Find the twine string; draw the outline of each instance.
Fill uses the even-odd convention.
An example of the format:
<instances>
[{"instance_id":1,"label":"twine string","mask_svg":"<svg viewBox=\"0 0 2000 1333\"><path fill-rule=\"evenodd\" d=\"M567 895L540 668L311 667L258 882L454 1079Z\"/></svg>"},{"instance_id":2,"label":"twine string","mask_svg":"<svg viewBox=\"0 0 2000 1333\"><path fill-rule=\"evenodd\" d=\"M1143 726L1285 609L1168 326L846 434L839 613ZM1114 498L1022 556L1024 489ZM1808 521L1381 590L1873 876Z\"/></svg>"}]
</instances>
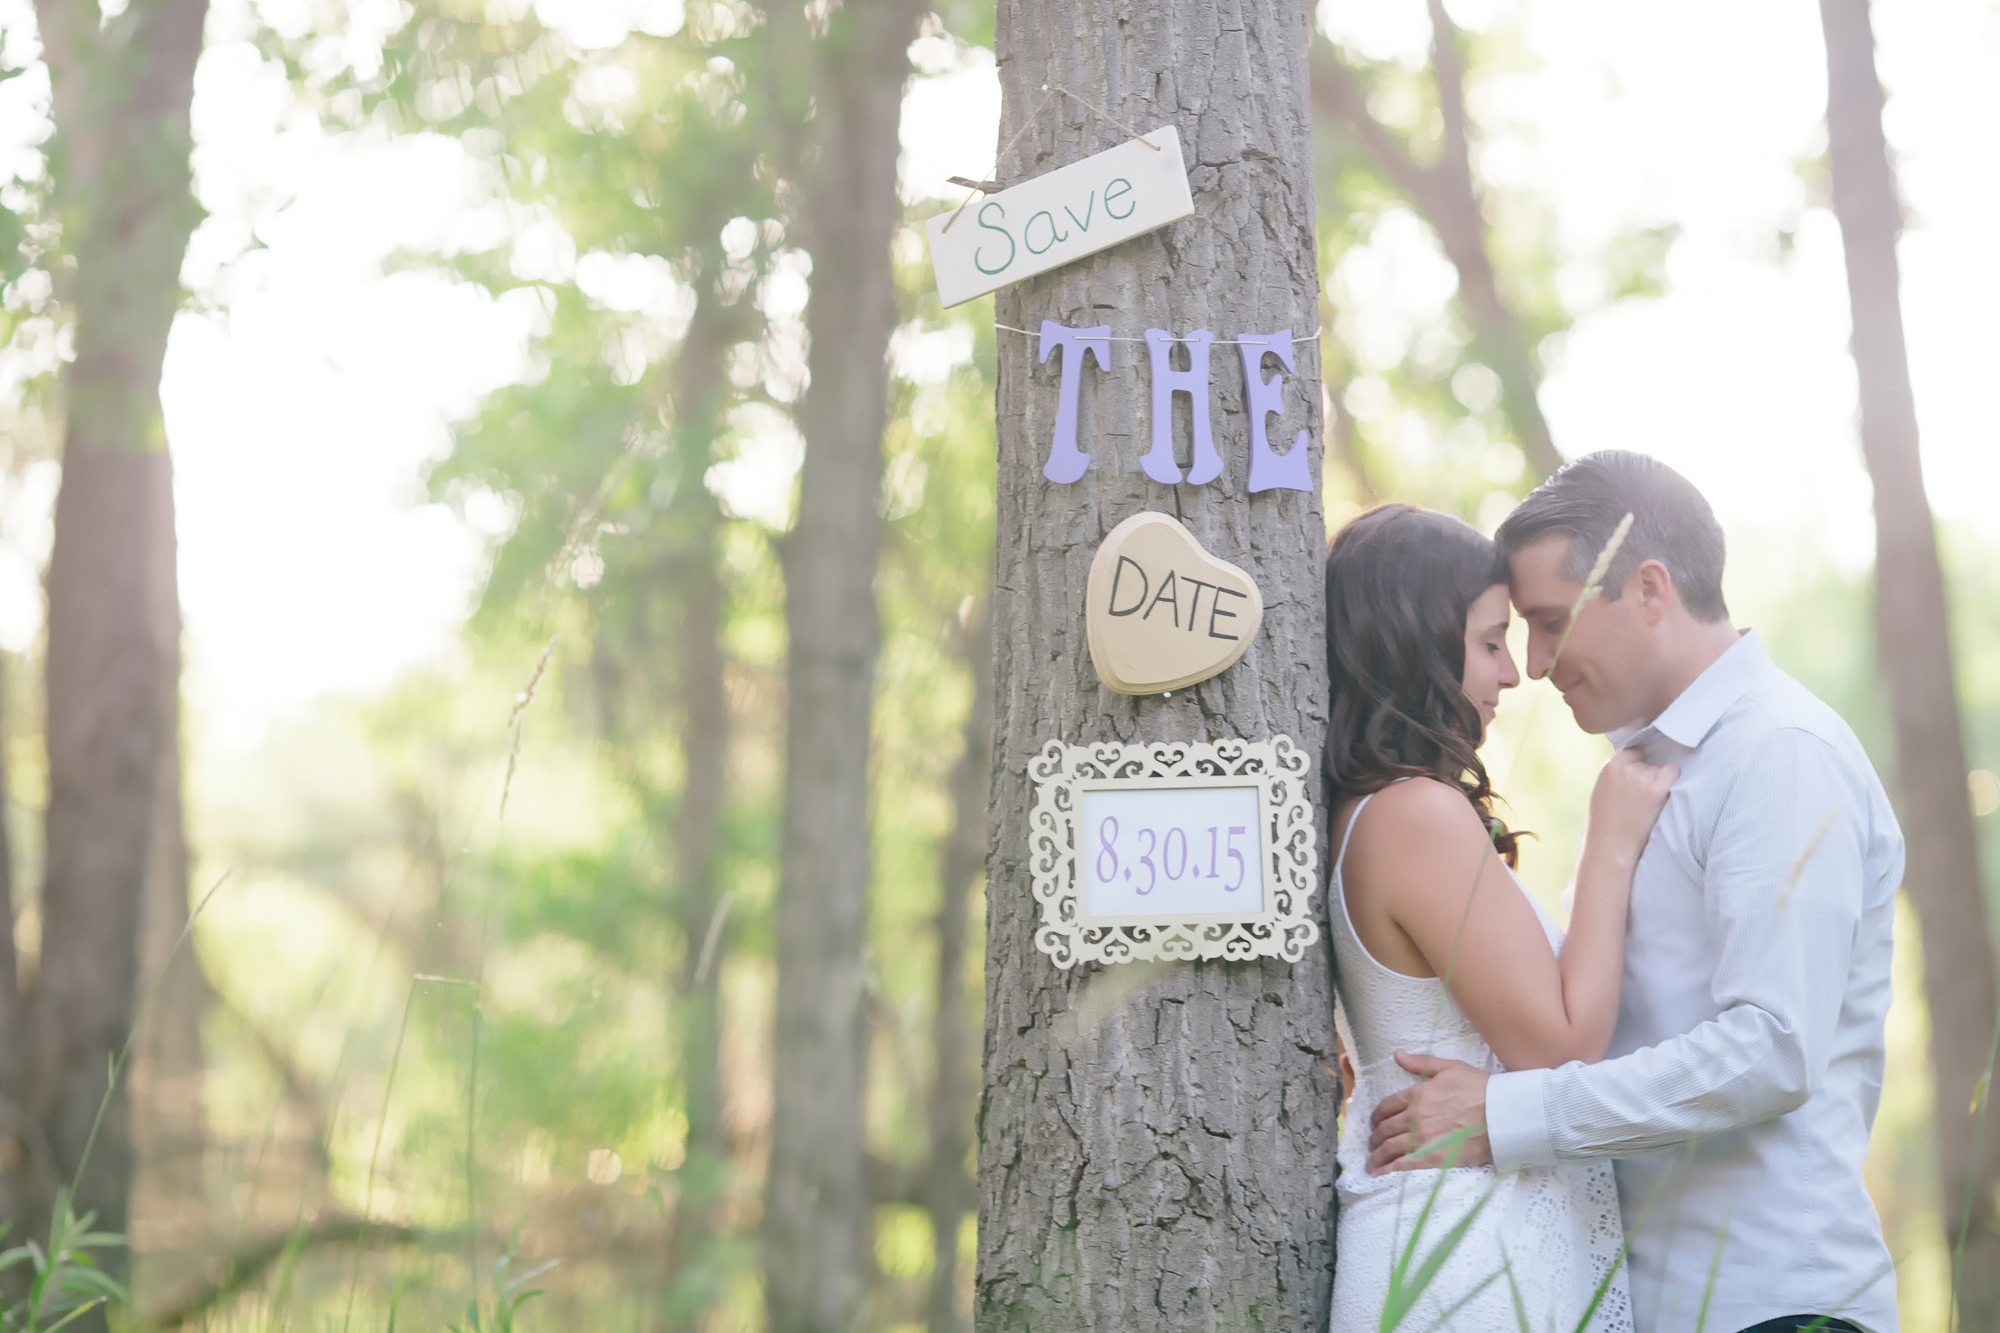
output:
<instances>
[{"instance_id":1,"label":"twine string","mask_svg":"<svg viewBox=\"0 0 2000 1333\"><path fill-rule=\"evenodd\" d=\"M1211 345L1219 346L1236 345L1267 345L1270 341L1269 336L1233 339L1212 339ZM1032 337L1040 337L1038 332L996 322L994 328ZM1294 337L1292 341L1296 344L1317 341L1321 336L1322 330L1315 329L1311 334ZM1106 340L1114 342L1141 343L1147 341L1144 337L1112 336ZM1192 342L1190 337L1170 336L1168 340L1177 343Z\"/></svg>"},{"instance_id":2,"label":"twine string","mask_svg":"<svg viewBox=\"0 0 2000 1333\"><path fill-rule=\"evenodd\" d=\"M1148 148L1155 152L1162 151L1160 145L1152 143L1132 127L1119 120L1087 100L1063 87L1044 84L1042 90L1064 94L1101 118L1123 130L1132 138L1146 144Z\"/></svg>"},{"instance_id":3,"label":"twine string","mask_svg":"<svg viewBox=\"0 0 2000 1333\"><path fill-rule=\"evenodd\" d=\"M1098 116L1120 129L1155 152L1162 151L1161 147L1147 139L1135 129L1087 100L1059 85L1042 84L1040 89L1046 95L1000 150L995 159L995 175L999 174L1000 165L1057 94L1067 96ZM966 198L945 224L943 231L949 231L972 200L985 191L980 185L971 186Z\"/></svg>"},{"instance_id":4,"label":"twine string","mask_svg":"<svg viewBox=\"0 0 2000 1333\"><path fill-rule=\"evenodd\" d=\"M1021 124L995 157L995 176L999 175L1000 164L1032 125L1056 94L1051 90L1045 90L1045 97ZM968 191L968 195L942 229L948 232L957 221L964 210L982 191L975 187Z\"/></svg>"}]
</instances>

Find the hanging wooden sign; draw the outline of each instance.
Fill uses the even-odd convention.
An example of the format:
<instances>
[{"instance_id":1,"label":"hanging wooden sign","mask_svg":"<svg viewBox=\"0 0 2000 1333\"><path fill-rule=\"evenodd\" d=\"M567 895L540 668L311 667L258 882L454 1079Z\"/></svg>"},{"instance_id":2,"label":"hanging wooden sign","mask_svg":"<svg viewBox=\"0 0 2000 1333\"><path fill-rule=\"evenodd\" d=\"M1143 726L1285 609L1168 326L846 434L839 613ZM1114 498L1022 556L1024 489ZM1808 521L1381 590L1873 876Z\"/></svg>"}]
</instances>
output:
<instances>
[{"instance_id":1,"label":"hanging wooden sign","mask_svg":"<svg viewBox=\"0 0 2000 1333\"><path fill-rule=\"evenodd\" d=\"M1030 820L1030 870L1042 914L1035 945L1061 968L1083 961L1111 963L1151 959L1249 959L1262 955L1297 962L1319 934L1308 905L1317 885L1317 846L1310 786L1316 765L1282 734L1270 740L1072 746L1051 740L1029 765L1036 796Z\"/></svg>"},{"instance_id":2,"label":"hanging wooden sign","mask_svg":"<svg viewBox=\"0 0 2000 1333\"><path fill-rule=\"evenodd\" d=\"M1115 244L1192 215L1194 209L1177 129L1171 125L930 219L926 227L941 304L952 307L999 288L1089 256Z\"/></svg>"},{"instance_id":3,"label":"hanging wooden sign","mask_svg":"<svg viewBox=\"0 0 2000 1333\"><path fill-rule=\"evenodd\" d=\"M1143 512L1124 520L1107 535L1093 560L1086 584L1087 643L1101 682L1121 694L1154 694L1189 686L1223 672L1243 657L1261 624L1263 605L1257 584L1238 567L1211 556L1182 524L1165 513Z\"/></svg>"}]
</instances>

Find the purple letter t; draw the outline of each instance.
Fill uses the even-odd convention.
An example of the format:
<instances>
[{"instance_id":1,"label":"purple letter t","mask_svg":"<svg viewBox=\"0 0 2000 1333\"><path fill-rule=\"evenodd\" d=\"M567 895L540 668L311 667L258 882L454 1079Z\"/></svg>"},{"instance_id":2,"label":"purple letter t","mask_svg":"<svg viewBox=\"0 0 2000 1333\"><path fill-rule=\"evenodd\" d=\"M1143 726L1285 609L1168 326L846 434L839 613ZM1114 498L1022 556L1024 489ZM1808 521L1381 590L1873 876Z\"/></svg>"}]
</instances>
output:
<instances>
[{"instance_id":1,"label":"purple letter t","mask_svg":"<svg viewBox=\"0 0 2000 1333\"><path fill-rule=\"evenodd\" d=\"M1077 417L1081 374L1085 355L1094 356L1101 370L1110 368L1110 326L1074 329L1045 320L1040 329L1039 363L1045 364L1056 349L1063 349L1057 417L1051 449L1043 471L1048 480L1062 484L1077 482L1091 466L1091 458L1079 450Z\"/></svg>"}]
</instances>

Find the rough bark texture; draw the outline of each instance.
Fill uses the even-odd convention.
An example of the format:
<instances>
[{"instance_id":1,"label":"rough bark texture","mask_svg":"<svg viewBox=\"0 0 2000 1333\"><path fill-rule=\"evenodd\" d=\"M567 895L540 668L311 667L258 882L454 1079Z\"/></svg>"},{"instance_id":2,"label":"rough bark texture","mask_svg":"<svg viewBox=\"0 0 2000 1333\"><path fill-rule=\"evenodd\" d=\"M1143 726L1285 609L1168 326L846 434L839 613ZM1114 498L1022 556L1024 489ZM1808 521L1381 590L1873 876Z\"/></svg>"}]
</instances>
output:
<instances>
[{"instance_id":1,"label":"rough bark texture","mask_svg":"<svg viewBox=\"0 0 2000 1333\"><path fill-rule=\"evenodd\" d=\"M1038 917L1027 864L1030 758L1044 743L1289 736L1311 754L1323 745L1327 703L1320 574L1325 536L1319 493L1246 493L1248 434L1237 349L1218 347L1210 360L1215 434L1227 471L1208 487L1153 485L1138 468L1149 434L1149 377L1143 347L1115 342L1111 368L1084 372L1080 424L1093 467L1076 485L1051 485L1040 473L1057 409L1056 365L1038 366L1032 338L998 334L999 517L995 604L996 695L976 1317L980 1329L1323 1329L1333 1262L1336 1081L1329 959L1319 945L1296 967L1275 962L1056 967L1032 945ZM1043 83L1064 87L1140 131L1175 123L1187 153L1196 216L997 294L998 322L1034 330L1044 318L1136 338L1146 329L1312 333L1318 304L1307 64L1311 8L1301 0L1164 0L1152 4L1002 3L997 32L1006 145L1043 98ZM1251 572L1266 599L1265 621L1245 659L1219 677L1168 697L1121 697L1099 686L1085 644L1083 605L1088 566L1104 534L1144 508L1178 515L1210 552ZM1113 146L1123 133L1065 97L1044 109L998 166L1007 185ZM1323 448L1317 343L1306 343L1272 440L1309 428L1315 478ZM1191 446L1184 397L1174 427L1183 465Z\"/></svg>"},{"instance_id":2,"label":"rough bark texture","mask_svg":"<svg viewBox=\"0 0 2000 1333\"><path fill-rule=\"evenodd\" d=\"M955 1333L959 1326L959 1231L969 1200L965 1172L973 1097L971 1036L966 1009L966 975L969 909L985 855L992 724L992 629L990 601L979 606L964 638L965 660L974 680L974 699L963 730L964 748L949 781L955 819L943 852L942 903L938 919L939 959L933 1041L936 1077L929 1110L931 1165L927 1202L933 1232L933 1267L929 1313L929 1333Z\"/></svg>"},{"instance_id":3,"label":"rough bark texture","mask_svg":"<svg viewBox=\"0 0 2000 1333\"><path fill-rule=\"evenodd\" d=\"M1478 354L1501 379L1503 410L1532 467L1543 478L1563 465L1538 399L1541 372L1521 321L1503 293L1486 244L1487 224L1470 162L1470 133L1465 104L1465 74L1459 34L1440 0L1427 0L1433 35L1432 75L1438 95L1443 133L1437 161L1428 167L1417 162L1398 139L1369 113L1362 81L1324 44L1314 55L1312 89L1314 101L1324 115L1348 128L1432 227L1459 277L1458 301L1471 327Z\"/></svg>"},{"instance_id":4,"label":"rough bark texture","mask_svg":"<svg viewBox=\"0 0 2000 1333\"><path fill-rule=\"evenodd\" d=\"M887 387L885 357L896 316L889 247L900 214L896 177L901 96L922 5L916 0L857 0L833 12L828 33L813 42L815 146L792 229L812 258L812 294L807 313L810 383L796 416L806 443L797 525L783 545L789 649L785 817L778 908L778 972L772 1131L763 1230L766 1297L773 1333L849 1333L872 1271L872 1231L864 1149L866 903L870 869L868 774L878 623L874 591Z\"/></svg>"},{"instance_id":5,"label":"rough bark texture","mask_svg":"<svg viewBox=\"0 0 2000 1333\"><path fill-rule=\"evenodd\" d=\"M1844 239L1864 453L1875 490L1878 648L1895 722L1900 809L1908 844L1906 883L1922 930L1936 1095L1937 1142L1946 1235L1956 1243L1969 1190L1973 1212L1958 1277L1964 1329L2000 1328L2000 1125L1988 1123L1977 1162L1973 1153L1975 1088L1987 1068L1996 1025L1995 963L1977 846L1966 786L1967 766L1954 673L1949 617L1932 515L1925 492L1899 296L1900 201L1882 125L1882 100L1867 0L1820 0L1829 62L1829 121L1833 198Z\"/></svg>"},{"instance_id":6,"label":"rough bark texture","mask_svg":"<svg viewBox=\"0 0 2000 1333\"><path fill-rule=\"evenodd\" d=\"M190 191L189 110L206 0L139 0L100 27L97 6L45 0L37 8L53 78L58 134L55 162L59 204L76 267L72 294L77 350L67 383L68 420L48 582L47 721L50 790L41 959L28 1021L33 1102L63 1179L77 1172L101 1101L105 1120L81 1179L77 1208L97 1212L100 1227L123 1232L133 1165L128 1106L122 1088L107 1089L107 1065L124 1047L134 1013L144 884L154 844L158 784L177 736L171 711L179 645L165 639L164 589L172 589L172 490L158 391L168 332L180 296L179 268L197 213Z\"/></svg>"}]
</instances>

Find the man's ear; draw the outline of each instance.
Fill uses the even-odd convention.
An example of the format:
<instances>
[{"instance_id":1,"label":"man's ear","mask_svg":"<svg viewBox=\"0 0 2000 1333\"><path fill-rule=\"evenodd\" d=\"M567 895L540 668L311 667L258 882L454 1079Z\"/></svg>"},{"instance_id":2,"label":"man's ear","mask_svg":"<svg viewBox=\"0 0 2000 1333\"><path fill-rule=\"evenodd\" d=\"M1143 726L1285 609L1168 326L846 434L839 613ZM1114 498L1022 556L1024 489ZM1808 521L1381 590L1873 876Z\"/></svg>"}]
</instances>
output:
<instances>
[{"instance_id":1,"label":"man's ear","mask_svg":"<svg viewBox=\"0 0 2000 1333\"><path fill-rule=\"evenodd\" d=\"M1663 563L1657 560L1646 560L1640 564L1631 577L1630 586L1636 597L1636 604L1647 625L1658 625L1665 616L1675 596L1671 573Z\"/></svg>"}]
</instances>

